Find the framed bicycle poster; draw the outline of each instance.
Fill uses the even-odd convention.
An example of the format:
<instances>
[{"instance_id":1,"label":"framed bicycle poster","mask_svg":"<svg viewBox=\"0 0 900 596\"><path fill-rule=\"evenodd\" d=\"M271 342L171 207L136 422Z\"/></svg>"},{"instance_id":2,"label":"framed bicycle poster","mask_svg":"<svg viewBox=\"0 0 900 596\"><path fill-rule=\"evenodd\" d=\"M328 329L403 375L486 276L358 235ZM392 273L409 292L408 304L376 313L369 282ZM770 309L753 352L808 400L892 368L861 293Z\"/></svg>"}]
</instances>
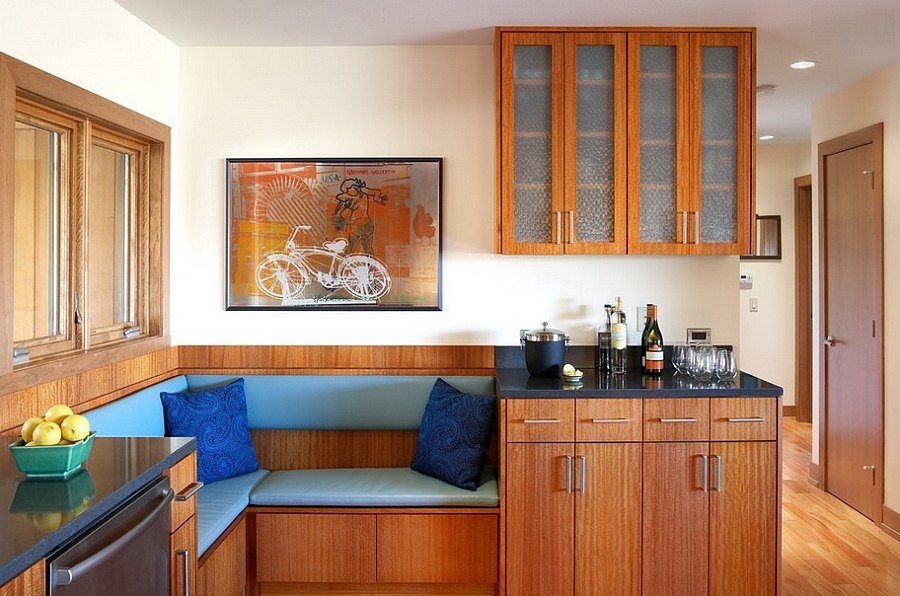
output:
<instances>
[{"instance_id":1,"label":"framed bicycle poster","mask_svg":"<svg viewBox=\"0 0 900 596\"><path fill-rule=\"evenodd\" d=\"M442 158L387 158L264 159L232 158L226 160L228 213L226 310L441 310L441 212Z\"/></svg>"}]
</instances>

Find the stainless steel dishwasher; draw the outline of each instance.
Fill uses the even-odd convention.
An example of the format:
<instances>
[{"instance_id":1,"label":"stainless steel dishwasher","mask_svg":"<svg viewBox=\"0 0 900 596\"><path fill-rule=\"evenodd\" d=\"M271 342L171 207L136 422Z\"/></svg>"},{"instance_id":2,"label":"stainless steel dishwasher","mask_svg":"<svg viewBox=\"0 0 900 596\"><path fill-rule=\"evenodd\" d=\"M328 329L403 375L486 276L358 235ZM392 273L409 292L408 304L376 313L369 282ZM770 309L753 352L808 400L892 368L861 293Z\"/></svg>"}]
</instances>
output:
<instances>
[{"instance_id":1,"label":"stainless steel dishwasher","mask_svg":"<svg viewBox=\"0 0 900 596\"><path fill-rule=\"evenodd\" d=\"M164 596L169 592L169 552L170 504L174 497L167 477L161 477L61 550L48 558L49 574L48 583L50 596L90 596L124 594L131 596Z\"/></svg>"}]
</instances>

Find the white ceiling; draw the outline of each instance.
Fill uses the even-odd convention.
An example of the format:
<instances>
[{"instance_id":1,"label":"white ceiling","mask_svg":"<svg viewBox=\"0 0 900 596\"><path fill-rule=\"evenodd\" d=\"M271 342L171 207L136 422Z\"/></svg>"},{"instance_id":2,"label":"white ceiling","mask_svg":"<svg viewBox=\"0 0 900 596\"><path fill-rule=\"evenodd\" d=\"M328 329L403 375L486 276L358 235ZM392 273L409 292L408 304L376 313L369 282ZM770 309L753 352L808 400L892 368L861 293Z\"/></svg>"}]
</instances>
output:
<instances>
[{"instance_id":1,"label":"white ceiling","mask_svg":"<svg viewBox=\"0 0 900 596\"><path fill-rule=\"evenodd\" d=\"M775 95L758 97L758 133L777 135L770 143L791 144L809 141L810 107L814 100L881 68L900 61L900 0L624 0L616 3L590 0L329 0L116 0L119 4L179 46L327 46L492 44L494 25L593 26L757 26L758 83L776 85ZM807 71L793 71L788 65L797 59L813 59L819 66Z\"/></svg>"}]
</instances>

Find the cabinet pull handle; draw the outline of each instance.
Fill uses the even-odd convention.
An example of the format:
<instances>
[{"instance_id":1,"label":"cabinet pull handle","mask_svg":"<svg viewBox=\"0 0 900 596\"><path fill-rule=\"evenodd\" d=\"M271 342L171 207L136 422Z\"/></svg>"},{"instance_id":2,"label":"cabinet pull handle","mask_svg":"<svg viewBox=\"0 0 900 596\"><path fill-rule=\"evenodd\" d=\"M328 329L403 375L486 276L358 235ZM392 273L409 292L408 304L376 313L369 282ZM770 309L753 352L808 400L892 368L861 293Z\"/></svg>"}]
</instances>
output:
<instances>
[{"instance_id":1,"label":"cabinet pull handle","mask_svg":"<svg viewBox=\"0 0 900 596\"><path fill-rule=\"evenodd\" d=\"M594 418L591 423L600 424L618 424L627 423L630 421L629 418Z\"/></svg>"},{"instance_id":2,"label":"cabinet pull handle","mask_svg":"<svg viewBox=\"0 0 900 596\"><path fill-rule=\"evenodd\" d=\"M699 419L692 417L684 417L682 418L661 418L659 419L661 423L697 423Z\"/></svg>"},{"instance_id":3,"label":"cabinet pull handle","mask_svg":"<svg viewBox=\"0 0 900 596\"><path fill-rule=\"evenodd\" d=\"M192 497L204 486L203 482L198 481L192 483L186 487L183 491L179 493L175 496L175 500L179 502L187 501Z\"/></svg>"},{"instance_id":4,"label":"cabinet pull handle","mask_svg":"<svg viewBox=\"0 0 900 596\"><path fill-rule=\"evenodd\" d=\"M586 455L579 455L580 465L580 491L583 495L586 491Z\"/></svg>"},{"instance_id":5,"label":"cabinet pull handle","mask_svg":"<svg viewBox=\"0 0 900 596\"><path fill-rule=\"evenodd\" d=\"M700 212L695 210L694 215L694 243L699 245L701 241L700 234Z\"/></svg>"},{"instance_id":6,"label":"cabinet pull handle","mask_svg":"<svg viewBox=\"0 0 900 596\"><path fill-rule=\"evenodd\" d=\"M557 424L562 422L559 418L550 418L528 419L524 419L524 424Z\"/></svg>"},{"instance_id":7,"label":"cabinet pull handle","mask_svg":"<svg viewBox=\"0 0 900 596\"><path fill-rule=\"evenodd\" d=\"M701 489L704 493L709 491L709 456L701 453L700 457L702 461L701 476Z\"/></svg>"},{"instance_id":8,"label":"cabinet pull handle","mask_svg":"<svg viewBox=\"0 0 900 596\"><path fill-rule=\"evenodd\" d=\"M716 462L716 467L715 471L716 475L715 479L714 490L718 492L722 492L724 483L723 478L723 460L721 455L714 455Z\"/></svg>"},{"instance_id":9,"label":"cabinet pull handle","mask_svg":"<svg viewBox=\"0 0 900 596\"><path fill-rule=\"evenodd\" d=\"M682 244L687 244L688 234L688 211L682 211Z\"/></svg>"},{"instance_id":10,"label":"cabinet pull handle","mask_svg":"<svg viewBox=\"0 0 900 596\"><path fill-rule=\"evenodd\" d=\"M556 244L562 244L562 215L561 211L555 211L556 219Z\"/></svg>"},{"instance_id":11,"label":"cabinet pull handle","mask_svg":"<svg viewBox=\"0 0 900 596\"><path fill-rule=\"evenodd\" d=\"M183 558L182 592L183 596L190 596L190 590L189 561L190 551L186 549L180 549L176 551L176 555Z\"/></svg>"},{"instance_id":12,"label":"cabinet pull handle","mask_svg":"<svg viewBox=\"0 0 900 596\"><path fill-rule=\"evenodd\" d=\"M572 490L572 456L567 455L565 456L566 462L566 492L571 494Z\"/></svg>"},{"instance_id":13,"label":"cabinet pull handle","mask_svg":"<svg viewBox=\"0 0 900 596\"><path fill-rule=\"evenodd\" d=\"M572 210L567 211L568 215L568 229L567 227L568 243L570 244L574 244L574 211Z\"/></svg>"},{"instance_id":14,"label":"cabinet pull handle","mask_svg":"<svg viewBox=\"0 0 900 596\"><path fill-rule=\"evenodd\" d=\"M765 417L757 416L752 417L728 417L727 420L730 423L762 423L766 421Z\"/></svg>"}]
</instances>

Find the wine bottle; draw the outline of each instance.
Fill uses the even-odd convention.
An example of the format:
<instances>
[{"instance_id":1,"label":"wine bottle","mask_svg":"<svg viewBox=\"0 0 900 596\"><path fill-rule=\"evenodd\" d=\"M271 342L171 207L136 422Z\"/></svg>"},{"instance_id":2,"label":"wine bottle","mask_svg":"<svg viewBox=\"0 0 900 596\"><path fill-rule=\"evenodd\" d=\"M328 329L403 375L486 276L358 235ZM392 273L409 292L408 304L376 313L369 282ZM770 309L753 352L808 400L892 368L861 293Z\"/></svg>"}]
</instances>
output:
<instances>
[{"instance_id":1,"label":"wine bottle","mask_svg":"<svg viewBox=\"0 0 900 596\"><path fill-rule=\"evenodd\" d=\"M660 375L664 368L663 338L657 322L658 311L657 306L653 304L647 304L647 317L642 335L641 346L642 367L644 372L650 375Z\"/></svg>"},{"instance_id":2,"label":"wine bottle","mask_svg":"<svg viewBox=\"0 0 900 596\"><path fill-rule=\"evenodd\" d=\"M615 310L611 313L610 336L610 340L612 356L612 374L624 374L627 370L627 329L626 316L622 308L622 301L621 297L617 297Z\"/></svg>"},{"instance_id":3,"label":"wine bottle","mask_svg":"<svg viewBox=\"0 0 900 596\"><path fill-rule=\"evenodd\" d=\"M608 373L611 371L611 340L610 336L611 316L613 309L611 304L604 304L604 321L598 326L598 358L597 367L599 372Z\"/></svg>"}]
</instances>

